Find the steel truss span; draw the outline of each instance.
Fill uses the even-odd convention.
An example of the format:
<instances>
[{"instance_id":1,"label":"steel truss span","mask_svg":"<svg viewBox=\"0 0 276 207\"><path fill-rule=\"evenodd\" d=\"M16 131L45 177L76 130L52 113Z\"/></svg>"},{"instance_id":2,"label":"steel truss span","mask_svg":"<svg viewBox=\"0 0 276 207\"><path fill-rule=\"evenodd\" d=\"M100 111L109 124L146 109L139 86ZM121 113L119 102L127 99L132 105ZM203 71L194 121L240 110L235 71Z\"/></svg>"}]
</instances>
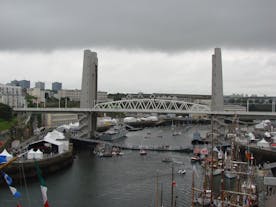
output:
<instances>
[{"instance_id":1,"label":"steel truss span","mask_svg":"<svg viewBox=\"0 0 276 207\"><path fill-rule=\"evenodd\" d=\"M94 106L94 110L97 111L102 112L100 111L107 112L138 112L145 113L147 112L152 113L150 112L157 113L191 113L210 112L210 108L208 106L204 105L187 102L174 100L151 99L131 99L129 100L125 100L115 101L103 103L99 103Z\"/></svg>"}]
</instances>

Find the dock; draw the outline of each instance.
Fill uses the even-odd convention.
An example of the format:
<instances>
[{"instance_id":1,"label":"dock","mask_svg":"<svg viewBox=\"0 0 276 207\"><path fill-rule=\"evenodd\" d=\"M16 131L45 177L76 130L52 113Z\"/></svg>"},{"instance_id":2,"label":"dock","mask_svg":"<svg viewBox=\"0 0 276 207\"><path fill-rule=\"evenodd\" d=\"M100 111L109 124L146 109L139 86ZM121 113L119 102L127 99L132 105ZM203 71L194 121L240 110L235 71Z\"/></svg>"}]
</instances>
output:
<instances>
[{"instance_id":1,"label":"dock","mask_svg":"<svg viewBox=\"0 0 276 207\"><path fill-rule=\"evenodd\" d=\"M97 139L81 138L74 137L69 139L73 140L71 141L76 141L89 143L94 144L103 144L108 145L113 147L117 147L122 149L133 150L138 150L143 149L153 151L162 151L166 152L170 151L175 152L182 152L189 153L193 152L192 146L178 146L160 145L162 146L156 145L149 145L145 146L130 144L120 143L105 141Z\"/></svg>"}]
</instances>

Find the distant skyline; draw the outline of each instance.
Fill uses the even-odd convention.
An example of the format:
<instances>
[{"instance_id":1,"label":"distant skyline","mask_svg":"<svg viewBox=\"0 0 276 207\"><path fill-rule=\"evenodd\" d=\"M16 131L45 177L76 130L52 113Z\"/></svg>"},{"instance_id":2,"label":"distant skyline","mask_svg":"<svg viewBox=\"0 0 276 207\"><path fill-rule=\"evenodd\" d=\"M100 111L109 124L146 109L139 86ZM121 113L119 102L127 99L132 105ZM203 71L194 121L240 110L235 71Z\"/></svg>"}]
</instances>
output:
<instances>
[{"instance_id":1,"label":"distant skyline","mask_svg":"<svg viewBox=\"0 0 276 207\"><path fill-rule=\"evenodd\" d=\"M143 92L152 93L211 94L211 56L215 47L220 47L222 51L222 57L224 88L224 95L238 93L276 96L276 29L274 25L276 2L272 0L263 2L256 0L245 0L237 2L226 2L218 0L200 1L177 0L170 2L163 0L156 0L148 1L144 0L134 1L120 0L113 2L104 0L98 1L88 0L74 1L66 0L52 1L35 0L21 1L9 1L3 0L0 6L0 26L1 30L0 43L0 83L7 83L15 79L20 80L24 79L31 80L33 87L35 82L41 81L46 83L46 88L51 88L51 82L63 82L63 88L74 89L80 89L82 72L83 50L90 49L98 53L99 63L99 90L114 93L118 92L131 93Z\"/></svg>"}]
</instances>

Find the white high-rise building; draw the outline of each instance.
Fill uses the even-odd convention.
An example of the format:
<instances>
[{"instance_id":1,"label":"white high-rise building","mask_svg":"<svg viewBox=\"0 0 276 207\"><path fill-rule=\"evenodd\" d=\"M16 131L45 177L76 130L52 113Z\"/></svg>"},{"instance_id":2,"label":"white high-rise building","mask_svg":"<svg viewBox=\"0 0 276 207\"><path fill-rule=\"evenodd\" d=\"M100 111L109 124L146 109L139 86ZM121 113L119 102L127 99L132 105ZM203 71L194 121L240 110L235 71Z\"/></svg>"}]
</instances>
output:
<instances>
[{"instance_id":1,"label":"white high-rise building","mask_svg":"<svg viewBox=\"0 0 276 207\"><path fill-rule=\"evenodd\" d=\"M25 107L26 105L25 97L23 96L22 92L22 88L17 86L12 86L1 84L0 85L0 102L4 104L8 105L11 107Z\"/></svg>"}]
</instances>

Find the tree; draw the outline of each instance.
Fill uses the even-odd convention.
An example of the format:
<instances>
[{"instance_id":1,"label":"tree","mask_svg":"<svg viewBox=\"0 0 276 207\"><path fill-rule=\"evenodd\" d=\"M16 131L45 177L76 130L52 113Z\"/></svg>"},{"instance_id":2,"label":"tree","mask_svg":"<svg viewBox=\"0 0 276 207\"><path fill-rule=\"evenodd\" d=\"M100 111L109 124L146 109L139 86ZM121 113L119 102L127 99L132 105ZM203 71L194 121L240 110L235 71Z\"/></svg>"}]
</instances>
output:
<instances>
[{"instance_id":1,"label":"tree","mask_svg":"<svg viewBox=\"0 0 276 207\"><path fill-rule=\"evenodd\" d=\"M12 108L9 106L5 104L1 103L0 104L0 119L4 120L9 121L12 119Z\"/></svg>"}]
</instances>

